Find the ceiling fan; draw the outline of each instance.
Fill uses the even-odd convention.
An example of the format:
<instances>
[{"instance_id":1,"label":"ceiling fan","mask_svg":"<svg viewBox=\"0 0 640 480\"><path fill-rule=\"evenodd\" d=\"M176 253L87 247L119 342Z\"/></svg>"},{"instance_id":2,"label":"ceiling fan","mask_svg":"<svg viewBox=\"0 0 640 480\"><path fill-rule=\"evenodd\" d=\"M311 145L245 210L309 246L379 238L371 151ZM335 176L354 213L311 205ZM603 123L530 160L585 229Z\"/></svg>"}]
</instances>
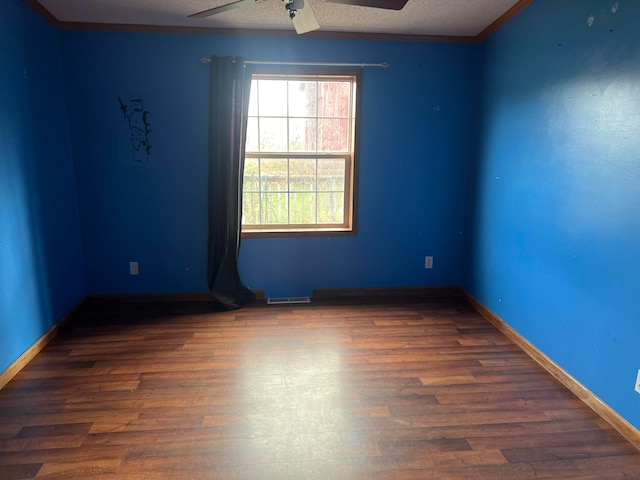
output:
<instances>
[{"instance_id":1,"label":"ceiling fan","mask_svg":"<svg viewBox=\"0 0 640 480\"><path fill-rule=\"evenodd\" d=\"M298 34L302 34L316 30L320 28L319 24L311 6L309 0L282 0L285 6L285 9L293 23L295 29ZM395 10L401 10L409 0L321 0L325 2L359 6ZM205 10L188 16L190 18L204 18L230 10L252 4L264 2L266 0L236 0L227 4Z\"/></svg>"}]
</instances>

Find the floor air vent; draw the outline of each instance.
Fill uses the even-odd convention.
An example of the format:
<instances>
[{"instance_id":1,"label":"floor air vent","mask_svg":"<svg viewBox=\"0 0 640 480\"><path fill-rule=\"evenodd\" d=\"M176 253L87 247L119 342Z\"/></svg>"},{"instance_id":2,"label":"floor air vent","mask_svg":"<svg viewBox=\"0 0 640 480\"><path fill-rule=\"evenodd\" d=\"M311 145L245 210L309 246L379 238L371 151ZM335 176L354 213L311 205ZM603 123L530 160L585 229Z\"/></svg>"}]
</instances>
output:
<instances>
[{"instance_id":1,"label":"floor air vent","mask_svg":"<svg viewBox=\"0 0 640 480\"><path fill-rule=\"evenodd\" d=\"M267 304L293 304L310 303L311 300L310 297L275 297L273 298L267 298Z\"/></svg>"}]
</instances>

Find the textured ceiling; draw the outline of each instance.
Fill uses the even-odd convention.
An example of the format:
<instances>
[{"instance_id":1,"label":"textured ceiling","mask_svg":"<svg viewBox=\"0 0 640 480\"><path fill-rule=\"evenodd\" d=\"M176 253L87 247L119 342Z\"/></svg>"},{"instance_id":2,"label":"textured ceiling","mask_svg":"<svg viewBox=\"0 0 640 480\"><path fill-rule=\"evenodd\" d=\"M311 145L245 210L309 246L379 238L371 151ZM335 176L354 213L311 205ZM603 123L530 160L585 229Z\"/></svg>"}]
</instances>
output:
<instances>
[{"instance_id":1,"label":"textured ceiling","mask_svg":"<svg viewBox=\"0 0 640 480\"><path fill-rule=\"evenodd\" d=\"M189 14L228 3L232 0L24 0L40 10L45 9L49 18L65 28L83 27L75 24L99 24L120 26L124 25L221 29L240 29L293 31L292 26L281 0L266 0L202 19L188 18ZM405 7L400 11L327 3L322 0L307 0L312 6L321 27L319 32L332 32L364 34L388 34L420 36L442 36L473 37L478 36L512 8L518 9L528 3L521 0L409 0Z\"/></svg>"}]
</instances>

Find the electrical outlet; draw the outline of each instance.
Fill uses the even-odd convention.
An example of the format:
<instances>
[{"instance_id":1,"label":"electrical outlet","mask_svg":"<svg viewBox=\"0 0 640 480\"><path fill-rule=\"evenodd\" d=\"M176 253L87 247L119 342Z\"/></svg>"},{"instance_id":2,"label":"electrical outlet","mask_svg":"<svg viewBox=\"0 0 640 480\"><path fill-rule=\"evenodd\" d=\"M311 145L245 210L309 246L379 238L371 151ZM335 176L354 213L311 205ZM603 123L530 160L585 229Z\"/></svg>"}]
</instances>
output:
<instances>
[{"instance_id":1,"label":"electrical outlet","mask_svg":"<svg viewBox=\"0 0 640 480\"><path fill-rule=\"evenodd\" d=\"M433 256L425 256L425 269L432 269L433 267Z\"/></svg>"},{"instance_id":2,"label":"electrical outlet","mask_svg":"<svg viewBox=\"0 0 640 480\"><path fill-rule=\"evenodd\" d=\"M130 275L138 275L139 273L139 269L138 262L129 262L129 265Z\"/></svg>"},{"instance_id":3,"label":"electrical outlet","mask_svg":"<svg viewBox=\"0 0 640 480\"><path fill-rule=\"evenodd\" d=\"M640 393L640 370L638 370L638 374L636 380L635 387L635 391L638 393Z\"/></svg>"}]
</instances>

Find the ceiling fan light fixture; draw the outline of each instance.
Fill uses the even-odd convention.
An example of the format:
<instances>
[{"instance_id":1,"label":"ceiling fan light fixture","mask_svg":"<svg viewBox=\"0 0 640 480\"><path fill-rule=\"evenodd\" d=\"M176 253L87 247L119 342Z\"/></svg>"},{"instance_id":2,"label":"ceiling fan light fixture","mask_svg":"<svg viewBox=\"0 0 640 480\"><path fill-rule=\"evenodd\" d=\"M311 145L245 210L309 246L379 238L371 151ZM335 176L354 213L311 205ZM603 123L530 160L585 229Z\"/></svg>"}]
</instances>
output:
<instances>
[{"instance_id":1,"label":"ceiling fan light fixture","mask_svg":"<svg viewBox=\"0 0 640 480\"><path fill-rule=\"evenodd\" d=\"M320 27L310 2L305 2L305 0L296 0L286 1L285 7L289 14L297 34L302 34L317 30L320 28Z\"/></svg>"}]
</instances>

